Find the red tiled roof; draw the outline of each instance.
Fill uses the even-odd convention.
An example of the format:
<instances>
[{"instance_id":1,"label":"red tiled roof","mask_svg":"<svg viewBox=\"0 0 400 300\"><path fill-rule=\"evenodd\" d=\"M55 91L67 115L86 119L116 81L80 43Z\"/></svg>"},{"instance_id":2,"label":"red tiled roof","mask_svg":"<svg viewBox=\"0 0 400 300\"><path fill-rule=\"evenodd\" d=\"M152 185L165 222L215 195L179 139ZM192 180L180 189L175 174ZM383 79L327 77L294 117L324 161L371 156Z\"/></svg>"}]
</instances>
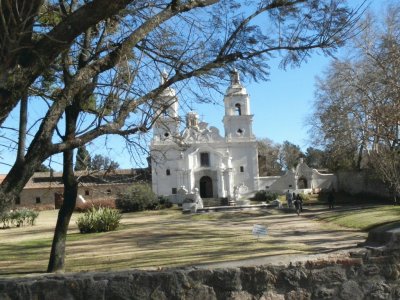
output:
<instances>
[{"instance_id":1,"label":"red tiled roof","mask_svg":"<svg viewBox=\"0 0 400 300\"><path fill-rule=\"evenodd\" d=\"M121 170L116 170L108 172L102 171L92 172L94 171L79 171L75 172L75 176L79 178L80 184L85 186L108 185L114 185L130 183L134 182L139 177L146 177L146 173L147 169L125 169ZM57 188L63 188L62 172L35 172L23 189ZM6 175L0 175L0 182L4 179Z\"/></svg>"}]
</instances>

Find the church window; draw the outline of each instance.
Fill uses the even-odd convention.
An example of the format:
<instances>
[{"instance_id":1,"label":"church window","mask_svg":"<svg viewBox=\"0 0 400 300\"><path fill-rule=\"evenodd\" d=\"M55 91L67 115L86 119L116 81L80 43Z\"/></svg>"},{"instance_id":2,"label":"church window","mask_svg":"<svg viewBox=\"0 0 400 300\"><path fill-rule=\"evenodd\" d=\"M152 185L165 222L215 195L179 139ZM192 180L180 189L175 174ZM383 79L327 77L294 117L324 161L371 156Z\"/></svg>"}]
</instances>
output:
<instances>
[{"instance_id":1,"label":"church window","mask_svg":"<svg viewBox=\"0 0 400 300\"><path fill-rule=\"evenodd\" d=\"M169 137L169 133L167 131L165 134L164 132L164 137L167 137L165 138Z\"/></svg>"},{"instance_id":2,"label":"church window","mask_svg":"<svg viewBox=\"0 0 400 300\"><path fill-rule=\"evenodd\" d=\"M236 113L239 117L241 114L241 106L238 102L237 104L235 104Z\"/></svg>"},{"instance_id":3,"label":"church window","mask_svg":"<svg viewBox=\"0 0 400 300\"><path fill-rule=\"evenodd\" d=\"M240 166L240 172L244 172L244 166Z\"/></svg>"},{"instance_id":4,"label":"church window","mask_svg":"<svg viewBox=\"0 0 400 300\"><path fill-rule=\"evenodd\" d=\"M238 135L242 135L243 134L243 130L239 128L237 131Z\"/></svg>"},{"instance_id":5,"label":"church window","mask_svg":"<svg viewBox=\"0 0 400 300\"><path fill-rule=\"evenodd\" d=\"M177 194L177 188L172 188L172 194Z\"/></svg>"},{"instance_id":6,"label":"church window","mask_svg":"<svg viewBox=\"0 0 400 300\"><path fill-rule=\"evenodd\" d=\"M205 167L209 167L210 166L210 162L209 153L207 152L204 152L200 153L200 162L201 166Z\"/></svg>"},{"instance_id":7,"label":"church window","mask_svg":"<svg viewBox=\"0 0 400 300\"><path fill-rule=\"evenodd\" d=\"M166 173L167 176L171 175L171 173L170 169L168 169L167 168Z\"/></svg>"}]
</instances>

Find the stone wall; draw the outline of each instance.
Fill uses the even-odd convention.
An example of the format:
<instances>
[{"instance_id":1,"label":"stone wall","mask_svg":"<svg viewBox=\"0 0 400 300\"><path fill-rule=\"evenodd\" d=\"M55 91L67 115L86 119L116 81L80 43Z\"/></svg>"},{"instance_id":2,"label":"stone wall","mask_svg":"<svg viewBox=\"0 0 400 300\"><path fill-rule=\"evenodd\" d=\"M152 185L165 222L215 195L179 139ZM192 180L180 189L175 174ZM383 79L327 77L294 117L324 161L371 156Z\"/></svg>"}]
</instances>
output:
<instances>
[{"instance_id":1,"label":"stone wall","mask_svg":"<svg viewBox=\"0 0 400 300\"><path fill-rule=\"evenodd\" d=\"M328 299L356 300L367 299L400 299L400 258L398 252L382 254L372 257L370 252L349 256L340 256L326 260L317 260L285 266L260 266L220 269L191 268L183 269L171 269L155 271L127 271L103 273L81 273L61 275L47 275L18 279L0 279L0 299L4 300L19 299L23 300L36 299L50 300L65 299L71 300L132 299L155 299L159 300L168 299L232 299L240 300L261 299L265 300Z\"/></svg>"},{"instance_id":2,"label":"stone wall","mask_svg":"<svg viewBox=\"0 0 400 300\"><path fill-rule=\"evenodd\" d=\"M383 197L391 197L385 185L378 178L374 177L371 173L366 170L362 171L340 171L337 173L338 185L338 190L344 192L351 194L360 194L360 193L373 195Z\"/></svg>"},{"instance_id":3,"label":"stone wall","mask_svg":"<svg viewBox=\"0 0 400 300\"><path fill-rule=\"evenodd\" d=\"M49 188L30 188L22 190L20 197L20 203L14 206L14 208L23 207L33 207L37 206L46 205L56 207L56 203L57 193L62 195L63 191L63 187L51 187ZM78 195L80 195L87 201L115 200L119 193L126 191L132 184L101 184L103 185L98 185L78 186Z\"/></svg>"}]
</instances>

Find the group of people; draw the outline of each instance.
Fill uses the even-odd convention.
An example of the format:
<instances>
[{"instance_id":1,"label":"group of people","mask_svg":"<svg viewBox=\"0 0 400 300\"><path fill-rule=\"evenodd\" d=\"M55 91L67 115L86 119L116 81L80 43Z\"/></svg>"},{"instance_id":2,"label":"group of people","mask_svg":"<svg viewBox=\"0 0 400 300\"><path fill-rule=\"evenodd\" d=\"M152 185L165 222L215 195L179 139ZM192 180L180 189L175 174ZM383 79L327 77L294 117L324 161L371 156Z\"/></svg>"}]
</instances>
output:
<instances>
[{"instance_id":1,"label":"group of people","mask_svg":"<svg viewBox=\"0 0 400 300\"><path fill-rule=\"evenodd\" d=\"M294 206L298 214L303 211L303 200L300 194L292 193L288 190L287 189L286 195L286 199L288 208L292 208L294 204ZM328 199L327 197L329 209L334 209L335 200L334 195L334 190L331 190L328 195Z\"/></svg>"},{"instance_id":2,"label":"group of people","mask_svg":"<svg viewBox=\"0 0 400 300\"><path fill-rule=\"evenodd\" d=\"M303 202L302 198L300 194L292 193L291 193L289 189L286 194L286 199L288 207L291 208L294 206L296 210L298 213L302 211L303 209Z\"/></svg>"}]
</instances>

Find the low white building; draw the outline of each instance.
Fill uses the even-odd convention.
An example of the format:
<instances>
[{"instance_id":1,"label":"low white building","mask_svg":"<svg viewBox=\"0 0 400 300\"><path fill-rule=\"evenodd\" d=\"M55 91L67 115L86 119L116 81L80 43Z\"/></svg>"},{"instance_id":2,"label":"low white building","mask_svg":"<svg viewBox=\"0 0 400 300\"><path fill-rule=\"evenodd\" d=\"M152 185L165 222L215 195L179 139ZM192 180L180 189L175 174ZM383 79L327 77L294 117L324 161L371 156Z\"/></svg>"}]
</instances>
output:
<instances>
[{"instance_id":1,"label":"low white building","mask_svg":"<svg viewBox=\"0 0 400 300\"><path fill-rule=\"evenodd\" d=\"M154 127L154 133L150 148L151 152L152 180L153 191L157 194L169 196L175 194L180 190L185 189L190 193L198 190L202 198L226 198L230 200L236 198L239 190L253 191L258 189L258 155L256 139L252 131L253 116L250 111L250 98L240 81L239 75L236 71L232 73L230 86L227 90L224 98L225 114L223 118L224 132L223 137L217 128L200 121L196 112L189 112L186 116L185 128L181 131L181 122L178 113L178 98L172 88L167 89L158 100L155 109L161 115Z\"/></svg>"},{"instance_id":2,"label":"low white building","mask_svg":"<svg viewBox=\"0 0 400 300\"><path fill-rule=\"evenodd\" d=\"M292 192L313 193L318 193L322 190L338 190L337 183L337 179L335 174L324 174L315 169L310 168L304 161L301 157L300 160L295 170L287 171L283 176L276 176L258 177L258 184L259 190L264 189L267 191L282 193L288 190Z\"/></svg>"}]
</instances>

